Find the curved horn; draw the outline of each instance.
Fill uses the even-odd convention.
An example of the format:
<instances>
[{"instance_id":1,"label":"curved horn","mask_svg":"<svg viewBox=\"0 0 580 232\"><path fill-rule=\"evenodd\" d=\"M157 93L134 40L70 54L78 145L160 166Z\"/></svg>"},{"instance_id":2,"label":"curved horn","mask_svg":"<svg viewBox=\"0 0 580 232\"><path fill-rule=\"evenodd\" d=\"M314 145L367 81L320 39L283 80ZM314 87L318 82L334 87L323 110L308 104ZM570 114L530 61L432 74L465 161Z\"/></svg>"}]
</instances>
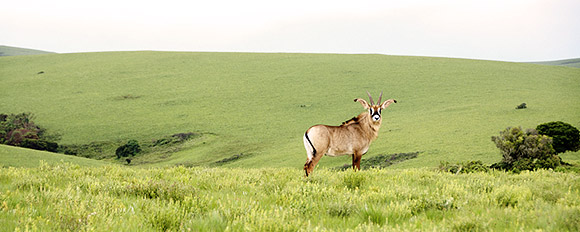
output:
<instances>
[{"instance_id":1,"label":"curved horn","mask_svg":"<svg viewBox=\"0 0 580 232\"><path fill-rule=\"evenodd\" d=\"M381 90L381 93L378 99L377 104L381 104L381 101L383 92Z\"/></svg>"},{"instance_id":2,"label":"curved horn","mask_svg":"<svg viewBox=\"0 0 580 232\"><path fill-rule=\"evenodd\" d=\"M374 102L370 93L367 91L368 96L370 101L370 105L374 105Z\"/></svg>"}]
</instances>

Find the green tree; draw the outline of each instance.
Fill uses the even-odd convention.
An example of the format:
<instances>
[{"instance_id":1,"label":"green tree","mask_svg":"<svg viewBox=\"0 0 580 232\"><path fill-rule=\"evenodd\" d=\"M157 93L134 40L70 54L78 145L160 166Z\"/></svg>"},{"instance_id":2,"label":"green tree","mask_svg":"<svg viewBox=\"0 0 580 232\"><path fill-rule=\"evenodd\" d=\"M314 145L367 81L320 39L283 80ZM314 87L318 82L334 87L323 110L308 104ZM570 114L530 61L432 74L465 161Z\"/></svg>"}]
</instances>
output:
<instances>
[{"instance_id":1,"label":"green tree","mask_svg":"<svg viewBox=\"0 0 580 232\"><path fill-rule=\"evenodd\" d=\"M116 152L117 158L132 156L133 156L140 152L141 150L140 146L136 140L129 140L127 143L127 144L121 146L116 149Z\"/></svg>"},{"instance_id":2,"label":"green tree","mask_svg":"<svg viewBox=\"0 0 580 232\"><path fill-rule=\"evenodd\" d=\"M552 146L552 139L547 136L538 134L538 132L534 129L528 129L524 131L521 127L509 127L503 131L501 131L499 136L492 136L492 140L500 150L503 157L501 162L492 165L492 168L496 168L501 169L518 172L522 170L532 170L540 168L554 168L560 165L560 159L556 154Z\"/></svg>"},{"instance_id":3,"label":"green tree","mask_svg":"<svg viewBox=\"0 0 580 232\"><path fill-rule=\"evenodd\" d=\"M566 151L580 151L580 131L576 128L570 124L564 122L558 121L550 122L538 125L536 129L539 134L546 135L553 139L553 147L557 153L562 153Z\"/></svg>"}]
</instances>

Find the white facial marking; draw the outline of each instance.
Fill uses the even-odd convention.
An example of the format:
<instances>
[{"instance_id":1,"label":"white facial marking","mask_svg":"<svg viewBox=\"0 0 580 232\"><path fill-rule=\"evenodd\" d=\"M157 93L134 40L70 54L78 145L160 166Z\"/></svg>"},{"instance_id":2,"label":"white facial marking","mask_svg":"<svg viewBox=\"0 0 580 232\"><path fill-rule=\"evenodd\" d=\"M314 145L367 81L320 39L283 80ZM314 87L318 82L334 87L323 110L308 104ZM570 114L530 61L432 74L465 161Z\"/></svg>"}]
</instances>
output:
<instances>
[{"instance_id":1,"label":"white facial marking","mask_svg":"<svg viewBox=\"0 0 580 232\"><path fill-rule=\"evenodd\" d=\"M380 116L381 110L379 109L375 111L375 109L374 108L370 108L370 114L371 116L373 121L378 121L380 120Z\"/></svg>"}]
</instances>

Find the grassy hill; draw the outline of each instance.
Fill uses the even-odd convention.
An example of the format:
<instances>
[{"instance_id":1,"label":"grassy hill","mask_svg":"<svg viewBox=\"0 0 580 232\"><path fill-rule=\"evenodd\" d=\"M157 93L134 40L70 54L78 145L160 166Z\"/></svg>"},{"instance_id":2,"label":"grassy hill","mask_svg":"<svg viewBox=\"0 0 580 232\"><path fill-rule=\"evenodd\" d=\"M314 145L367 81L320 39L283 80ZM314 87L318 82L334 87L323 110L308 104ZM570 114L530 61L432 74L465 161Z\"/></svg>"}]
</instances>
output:
<instances>
[{"instance_id":1,"label":"grassy hill","mask_svg":"<svg viewBox=\"0 0 580 232\"><path fill-rule=\"evenodd\" d=\"M550 65L563 66L578 68L580 68L580 58L575 58L577 59L569 59L552 61L538 62L531 62L534 64Z\"/></svg>"},{"instance_id":2,"label":"grassy hill","mask_svg":"<svg viewBox=\"0 0 580 232\"><path fill-rule=\"evenodd\" d=\"M30 55L49 54L53 53L52 52L30 49L14 47L0 45L0 57L3 56L13 56Z\"/></svg>"},{"instance_id":3,"label":"grassy hill","mask_svg":"<svg viewBox=\"0 0 580 232\"><path fill-rule=\"evenodd\" d=\"M90 167L98 166L102 166L106 164L105 162L92 159L54 153L21 148L3 145L0 145L0 167L37 167L41 165L41 161L49 165L57 165L63 163L67 163Z\"/></svg>"},{"instance_id":4,"label":"grassy hill","mask_svg":"<svg viewBox=\"0 0 580 232\"><path fill-rule=\"evenodd\" d=\"M181 164L235 167L302 167L306 158L301 137L307 128L315 124L337 125L363 111L360 104L353 102L353 98L366 97L367 90L376 95L384 90L384 98L394 98L399 101L385 110L383 124L379 136L363 159L378 155L421 151L417 158L395 165L402 168L409 167L436 166L440 161L482 160L487 163L497 162L501 155L489 138L509 126L534 127L540 123L561 120L580 128L580 69L519 63L439 58L374 55L225 53L154 52L108 52L6 57L0 58L0 113L34 112L38 123L63 135L61 144L79 144L136 139L143 142L177 133L192 132L204 134L187 149L162 155L137 158L135 162L152 166ZM324 157L319 164L324 167L335 167L350 162L349 156L335 158ZM580 153L564 154L565 161L580 162ZM526 102L528 109L516 110L516 105Z\"/></svg>"}]
</instances>

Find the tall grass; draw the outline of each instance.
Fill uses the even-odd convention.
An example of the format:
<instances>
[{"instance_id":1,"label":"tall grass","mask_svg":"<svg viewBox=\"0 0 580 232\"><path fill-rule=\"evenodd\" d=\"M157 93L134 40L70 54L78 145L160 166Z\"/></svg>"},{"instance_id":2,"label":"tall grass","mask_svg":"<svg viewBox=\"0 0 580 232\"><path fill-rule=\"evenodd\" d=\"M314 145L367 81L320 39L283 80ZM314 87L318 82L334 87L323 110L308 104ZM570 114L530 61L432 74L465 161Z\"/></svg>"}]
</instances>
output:
<instances>
[{"instance_id":1,"label":"tall grass","mask_svg":"<svg viewBox=\"0 0 580 232\"><path fill-rule=\"evenodd\" d=\"M36 168L2 168L0 174L0 223L4 231L26 230L37 231L192 231L310 231L314 230L353 231L379 230L384 231L487 231L527 231L536 230L559 231L577 231L580 227L580 177L575 174L544 171L509 174L501 172L458 174L442 173L425 169L348 171L317 170L311 178L304 178L298 169L269 169L186 168L180 167L153 169L129 169L118 166L85 167L69 164L50 165L45 163Z\"/></svg>"}]
</instances>

